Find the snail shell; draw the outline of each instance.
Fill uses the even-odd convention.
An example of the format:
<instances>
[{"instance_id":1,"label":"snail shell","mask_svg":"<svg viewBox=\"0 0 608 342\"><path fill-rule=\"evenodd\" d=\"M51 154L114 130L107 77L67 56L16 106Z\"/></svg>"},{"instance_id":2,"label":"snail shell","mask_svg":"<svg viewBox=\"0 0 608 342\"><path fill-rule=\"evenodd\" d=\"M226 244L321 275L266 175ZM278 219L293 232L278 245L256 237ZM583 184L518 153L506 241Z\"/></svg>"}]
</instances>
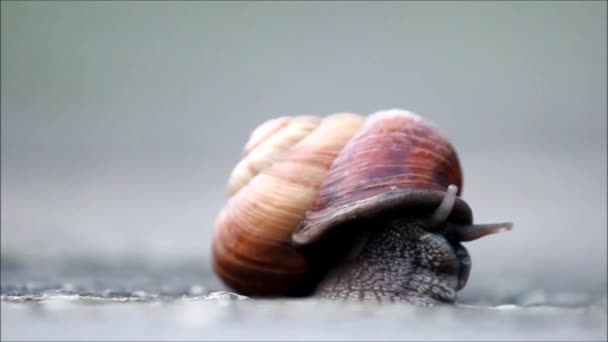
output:
<instances>
[{"instance_id":1,"label":"snail shell","mask_svg":"<svg viewBox=\"0 0 608 342\"><path fill-rule=\"evenodd\" d=\"M320 123L320 118L311 116L301 116L294 118L282 117L270 120L260 125L253 131L249 140L243 150L240 161L233 170L229 180L229 196L232 196L251 181L260 171L270 166L276 161L281 160L293 145L297 143L312 132Z\"/></svg>"},{"instance_id":2,"label":"snail shell","mask_svg":"<svg viewBox=\"0 0 608 342\"><path fill-rule=\"evenodd\" d=\"M374 216L386 211L403 210L408 206L416 205L421 210L433 210L440 204L450 184L456 185L460 196L463 180L459 158L452 144L432 125L417 115L406 111L391 110L373 113L362 128L345 147L335 160L321 188L317 198L304 221L293 235L293 242L298 245L306 245L314 242L332 228L357 218ZM472 224L472 212L464 201L457 197L449 220L464 224Z\"/></svg>"},{"instance_id":3,"label":"snail shell","mask_svg":"<svg viewBox=\"0 0 608 342\"><path fill-rule=\"evenodd\" d=\"M457 153L447 139L433 126L415 114L400 110L375 112L367 118L352 114L336 114L321 119L308 116L289 118L283 117L267 121L254 130L243 152L243 158L232 172L229 183L230 198L218 217L212 251L213 268L224 282L239 293L255 296L297 295L309 291L316 281L313 263L305 256L300 247L313 244L333 228L358 218L409 207L418 210L431 210L439 205L449 185L454 183L461 192L463 177ZM471 209L458 197L449 218L466 224L472 222Z\"/></svg>"},{"instance_id":4,"label":"snail shell","mask_svg":"<svg viewBox=\"0 0 608 342\"><path fill-rule=\"evenodd\" d=\"M232 172L229 183L230 198L217 219L212 251L213 268L224 282L238 292L248 295L267 296L297 294L310 287L312 269L308 261L290 242L291 236L303 219L306 212L311 206L332 162L350 139L364 123L364 117L347 113L329 115L323 119L307 116L273 119L259 126L252 134L243 152L243 158Z\"/></svg>"}]
</instances>

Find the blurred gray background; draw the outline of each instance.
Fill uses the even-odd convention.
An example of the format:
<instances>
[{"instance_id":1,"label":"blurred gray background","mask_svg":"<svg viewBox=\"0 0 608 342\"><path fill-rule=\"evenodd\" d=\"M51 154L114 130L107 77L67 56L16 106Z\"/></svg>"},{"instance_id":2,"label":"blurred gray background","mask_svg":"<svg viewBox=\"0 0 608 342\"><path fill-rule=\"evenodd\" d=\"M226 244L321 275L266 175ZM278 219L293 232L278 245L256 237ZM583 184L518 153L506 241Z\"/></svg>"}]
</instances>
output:
<instances>
[{"instance_id":1,"label":"blurred gray background","mask_svg":"<svg viewBox=\"0 0 608 342\"><path fill-rule=\"evenodd\" d=\"M474 266L465 294L486 280L519 279L545 288L606 290L607 219L606 214L607 37L606 2L326 2L1 2L1 190L2 264L34 265L43 269L48 263L73 261L107 263L137 262L150 267L192 265L192 272L209 272L210 240L216 216L226 200L226 182L252 129L275 116L305 114L325 115L346 110L365 115L380 109L401 108L416 112L436 124L452 140L460 155L465 177L463 196L474 210L476 222L513 221L515 230L467 244Z\"/></svg>"}]
</instances>

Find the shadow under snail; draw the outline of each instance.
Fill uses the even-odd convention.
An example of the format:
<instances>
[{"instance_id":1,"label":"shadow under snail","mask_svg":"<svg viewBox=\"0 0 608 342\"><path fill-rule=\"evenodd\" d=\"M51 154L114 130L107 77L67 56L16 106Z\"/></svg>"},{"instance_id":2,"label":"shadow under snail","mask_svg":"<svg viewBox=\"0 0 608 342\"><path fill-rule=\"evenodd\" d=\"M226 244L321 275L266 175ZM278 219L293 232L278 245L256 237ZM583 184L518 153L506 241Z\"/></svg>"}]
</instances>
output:
<instances>
[{"instance_id":1,"label":"shadow under snail","mask_svg":"<svg viewBox=\"0 0 608 342\"><path fill-rule=\"evenodd\" d=\"M461 197L463 177L457 153L448 140L434 126L417 115L403 110L394 109L374 113L366 117L348 113L338 113L321 118L312 116L281 117L264 122L253 131L229 180L229 198L217 219L212 245L212 267L224 283L238 293L254 297L287 297L310 296L340 300L403 301L423 305L455 302L457 292L466 285L472 262L462 243L512 228L512 223L473 224L472 210Z\"/></svg>"}]
</instances>

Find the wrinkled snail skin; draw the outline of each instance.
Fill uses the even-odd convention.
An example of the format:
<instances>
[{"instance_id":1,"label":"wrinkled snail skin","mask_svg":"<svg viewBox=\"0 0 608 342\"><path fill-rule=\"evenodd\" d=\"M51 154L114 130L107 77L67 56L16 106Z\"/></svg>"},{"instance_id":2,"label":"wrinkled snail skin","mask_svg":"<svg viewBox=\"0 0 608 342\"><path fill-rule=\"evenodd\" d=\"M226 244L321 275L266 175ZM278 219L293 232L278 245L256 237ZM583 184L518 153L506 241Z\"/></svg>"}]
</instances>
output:
<instances>
[{"instance_id":1,"label":"wrinkled snail skin","mask_svg":"<svg viewBox=\"0 0 608 342\"><path fill-rule=\"evenodd\" d=\"M314 295L322 298L348 300L405 301L423 305L444 302L453 302L456 298L456 292L465 285L470 267L470 259L465 248L456 242L449 242L442 235L428 232L422 220L410 220L396 219L382 223L384 227L375 231L359 254L350 260L344 260L337 265L320 284Z\"/></svg>"},{"instance_id":2,"label":"wrinkled snail skin","mask_svg":"<svg viewBox=\"0 0 608 342\"><path fill-rule=\"evenodd\" d=\"M404 301L422 305L429 305L455 302L458 292L466 285L471 267L471 260L467 251L458 241L448 240L444 232L429 232L424 219L394 219L384 221L381 228L376 231L369 237L364 237L367 241L362 249L356 256L340 260L321 282L313 295L318 297L337 300ZM501 224L500 230L487 231L485 235L509 229L510 223ZM441 231L449 230L449 223Z\"/></svg>"},{"instance_id":3,"label":"wrinkled snail skin","mask_svg":"<svg viewBox=\"0 0 608 342\"><path fill-rule=\"evenodd\" d=\"M455 302L458 291L466 285L471 267L471 258L461 243L510 229L511 223L473 225L472 209L460 198L463 177L457 153L445 136L418 115L402 110L389 110L374 113L367 117L350 114L332 115L317 121L310 117L280 118L266 122L253 132L243 154L243 158L231 176L229 190L231 197L219 216L213 243L213 267L225 284L240 293L255 296L278 296L309 295L325 299L387 302L400 301L423 305Z\"/></svg>"}]
</instances>

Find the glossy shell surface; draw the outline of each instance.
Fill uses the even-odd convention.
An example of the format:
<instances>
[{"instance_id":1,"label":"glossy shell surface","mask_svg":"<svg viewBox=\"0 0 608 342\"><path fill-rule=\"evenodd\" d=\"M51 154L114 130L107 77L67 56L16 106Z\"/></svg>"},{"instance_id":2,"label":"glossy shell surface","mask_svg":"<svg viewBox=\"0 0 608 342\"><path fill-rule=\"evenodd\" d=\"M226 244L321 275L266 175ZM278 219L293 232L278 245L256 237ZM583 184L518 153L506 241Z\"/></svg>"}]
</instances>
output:
<instances>
[{"instance_id":1,"label":"glossy shell surface","mask_svg":"<svg viewBox=\"0 0 608 342\"><path fill-rule=\"evenodd\" d=\"M447 139L434 126L415 114L401 110L390 110L377 112L369 116L364 126L349 142L335 160L320 190L311 210L306 214L306 218L292 237L295 244L304 245L312 243L336 225L361 217L375 215L382 211L412 204L434 206L439 204L450 184L457 185L460 193L463 180L460 163L456 151ZM472 221L472 215L469 208L464 201L458 199L454 211L458 221L467 222Z\"/></svg>"},{"instance_id":2,"label":"glossy shell surface","mask_svg":"<svg viewBox=\"0 0 608 342\"><path fill-rule=\"evenodd\" d=\"M251 133L250 138L243 150L241 155L241 159L231 173L228 186L229 196L233 195L246 185L262 170L267 168L277 161L283 159L284 155L290 151L291 147L310 134L318 126L321 121L320 117L308 116L293 117L281 117L270 120L260 125Z\"/></svg>"},{"instance_id":3,"label":"glossy shell surface","mask_svg":"<svg viewBox=\"0 0 608 342\"><path fill-rule=\"evenodd\" d=\"M265 122L252 133L243 151L242 159L232 172L229 182L229 193L230 197L218 216L212 250L213 268L222 280L230 287L242 294L258 296L289 295L309 286L311 271L309 263L291 243L291 235L302 221L307 210L311 207L333 161L346 144L365 122L363 117L347 113L329 115L323 119L309 116L279 118Z\"/></svg>"}]
</instances>

